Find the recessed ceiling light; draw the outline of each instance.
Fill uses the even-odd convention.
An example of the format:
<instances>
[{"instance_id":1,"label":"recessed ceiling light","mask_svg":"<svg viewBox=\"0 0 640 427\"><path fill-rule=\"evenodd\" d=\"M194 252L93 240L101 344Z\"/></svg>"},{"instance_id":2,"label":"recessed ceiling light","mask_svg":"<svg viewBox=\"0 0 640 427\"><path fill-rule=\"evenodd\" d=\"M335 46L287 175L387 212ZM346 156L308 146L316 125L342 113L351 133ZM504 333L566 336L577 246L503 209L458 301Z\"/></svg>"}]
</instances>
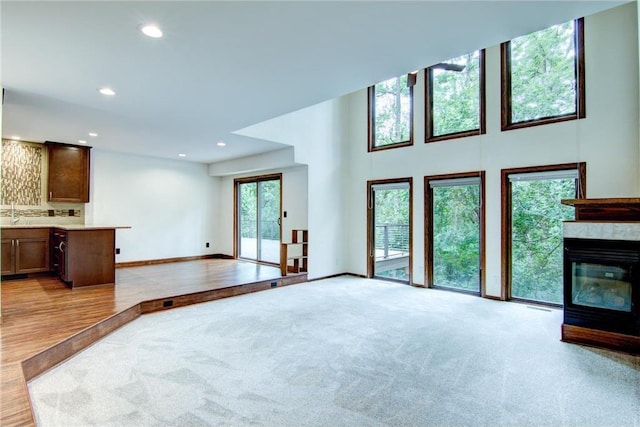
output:
<instances>
[{"instance_id":1,"label":"recessed ceiling light","mask_svg":"<svg viewBox=\"0 0 640 427\"><path fill-rule=\"evenodd\" d=\"M178 154L179 157L186 157L186 154L182 153Z\"/></svg>"},{"instance_id":2,"label":"recessed ceiling light","mask_svg":"<svg viewBox=\"0 0 640 427\"><path fill-rule=\"evenodd\" d=\"M147 24L149 25L144 25L140 26L140 30L146 35L153 38L159 38L163 36L163 34L159 27L156 27L158 26L151 24Z\"/></svg>"},{"instance_id":3,"label":"recessed ceiling light","mask_svg":"<svg viewBox=\"0 0 640 427\"><path fill-rule=\"evenodd\" d=\"M97 137L98 135L97 133L93 132L89 132L89 136L93 137Z\"/></svg>"},{"instance_id":4,"label":"recessed ceiling light","mask_svg":"<svg viewBox=\"0 0 640 427\"><path fill-rule=\"evenodd\" d=\"M78 143L82 144L86 144L88 142L85 140L78 140Z\"/></svg>"},{"instance_id":5,"label":"recessed ceiling light","mask_svg":"<svg viewBox=\"0 0 640 427\"><path fill-rule=\"evenodd\" d=\"M21 139L20 136L18 136L14 135L13 137L12 135L10 139L14 141L19 141Z\"/></svg>"},{"instance_id":6,"label":"recessed ceiling light","mask_svg":"<svg viewBox=\"0 0 640 427\"><path fill-rule=\"evenodd\" d=\"M216 144L216 145L220 147L222 147L226 146L226 143L222 141L221 141Z\"/></svg>"},{"instance_id":7,"label":"recessed ceiling light","mask_svg":"<svg viewBox=\"0 0 640 427\"><path fill-rule=\"evenodd\" d=\"M99 92L104 95L111 96L115 95L115 93L111 88L105 87L106 88L101 88L100 87Z\"/></svg>"}]
</instances>

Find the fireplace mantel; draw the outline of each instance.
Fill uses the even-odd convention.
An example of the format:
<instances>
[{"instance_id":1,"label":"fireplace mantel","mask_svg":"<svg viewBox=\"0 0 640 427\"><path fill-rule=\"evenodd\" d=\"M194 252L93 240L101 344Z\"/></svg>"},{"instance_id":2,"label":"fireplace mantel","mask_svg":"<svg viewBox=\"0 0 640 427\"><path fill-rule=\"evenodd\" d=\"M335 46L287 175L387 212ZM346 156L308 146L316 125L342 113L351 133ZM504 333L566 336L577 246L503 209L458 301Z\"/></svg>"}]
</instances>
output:
<instances>
[{"instance_id":1,"label":"fireplace mantel","mask_svg":"<svg viewBox=\"0 0 640 427\"><path fill-rule=\"evenodd\" d=\"M575 207L575 217L577 221L621 221L625 222L634 221L640 221L640 198L595 198L593 199L563 199L560 203Z\"/></svg>"}]
</instances>

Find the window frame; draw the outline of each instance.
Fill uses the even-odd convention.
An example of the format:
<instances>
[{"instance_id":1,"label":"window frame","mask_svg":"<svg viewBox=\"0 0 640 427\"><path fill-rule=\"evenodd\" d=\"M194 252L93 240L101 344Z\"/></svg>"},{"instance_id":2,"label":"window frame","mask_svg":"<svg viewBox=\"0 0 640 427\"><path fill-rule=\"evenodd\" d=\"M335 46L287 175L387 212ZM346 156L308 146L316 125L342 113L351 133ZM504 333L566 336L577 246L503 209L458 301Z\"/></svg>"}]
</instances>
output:
<instances>
[{"instance_id":1,"label":"window frame","mask_svg":"<svg viewBox=\"0 0 640 427\"><path fill-rule=\"evenodd\" d=\"M456 132L440 135L434 135L433 116L433 71L436 66L432 66L425 69L425 88L424 92L425 100L425 143L428 143L479 135L486 134L486 78L485 49L479 49L479 128L470 130Z\"/></svg>"},{"instance_id":2,"label":"window frame","mask_svg":"<svg viewBox=\"0 0 640 427\"><path fill-rule=\"evenodd\" d=\"M486 197L485 186L485 170L459 173L424 176L424 216L425 238L424 243L425 267L424 274L426 287L442 289L486 297L486 282L485 271L486 255L485 246L486 228L485 201ZM472 292L446 287L439 287L434 285L433 259L434 252L433 245L433 189L430 184L431 181L460 179L478 177L480 180L480 213L479 236L479 274L480 284L479 282L480 293Z\"/></svg>"},{"instance_id":3,"label":"window frame","mask_svg":"<svg viewBox=\"0 0 640 427\"><path fill-rule=\"evenodd\" d=\"M409 87L410 106L409 111L409 140L403 141L399 141L394 143L381 146L376 146L375 123L375 85L369 86L367 90L368 98L368 152L382 151L389 149L411 146L413 145L413 134L414 136L413 124L414 96L413 91L417 78L416 73L407 73L407 83ZM402 75L395 77L400 79Z\"/></svg>"},{"instance_id":4,"label":"window frame","mask_svg":"<svg viewBox=\"0 0 640 427\"><path fill-rule=\"evenodd\" d=\"M578 183L575 196L576 199L585 199L587 190L586 169L586 162L576 162L572 163L503 169L501 171L501 293L500 300L507 300L526 301L527 303L545 305L554 305L542 302L513 298L511 294L511 287L512 276L511 272L512 252L512 186L508 176L513 174L573 170L578 170Z\"/></svg>"},{"instance_id":5,"label":"window frame","mask_svg":"<svg viewBox=\"0 0 640 427\"><path fill-rule=\"evenodd\" d=\"M586 117L585 74L584 23L584 18L574 19L574 43L575 57L574 62L576 93L575 106L577 111L568 114L546 117L513 123L512 116L511 62L511 41L503 42L500 47L501 55L501 130L504 131L573 120L581 119Z\"/></svg>"}]
</instances>

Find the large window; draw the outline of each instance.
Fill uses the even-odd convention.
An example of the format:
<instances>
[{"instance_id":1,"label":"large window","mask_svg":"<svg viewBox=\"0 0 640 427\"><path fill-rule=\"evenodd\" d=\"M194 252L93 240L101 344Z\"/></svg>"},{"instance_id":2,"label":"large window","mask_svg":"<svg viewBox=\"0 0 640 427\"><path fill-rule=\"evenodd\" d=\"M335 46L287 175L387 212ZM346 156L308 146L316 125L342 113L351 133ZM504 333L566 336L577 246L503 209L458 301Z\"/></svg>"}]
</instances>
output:
<instances>
[{"instance_id":1,"label":"large window","mask_svg":"<svg viewBox=\"0 0 640 427\"><path fill-rule=\"evenodd\" d=\"M502 64L502 130L506 130L585 117L584 58L584 40L583 19L578 19L517 38L502 44L501 48Z\"/></svg>"},{"instance_id":2,"label":"large window","mask_svg":"<svg viewBox=\"0 0 640 427\"><path fill-rule=\"evenodd\" d=\"M416 74L409 74L399 77L390 79L370 87L368 92L369 112L369 151L412 145L412 130L413 88L416 78Z\"/></svg>"},{"instance_id":3,"label":"large window","mask_svg":"<svg viewBox=\"0 0 640 427\"><path fill-rule=\"evenodd\" d=\"M437 64L426 69L425 101L425 108L426 142L430 142L485 133L485 104L484 49Z\"/></svg>"},{"instance_id":4,"label":"large window","mask_svg":"<svg viewBox=\"0 0 640 427\"><path fill-rule=\"evenodd\" d=\"M503 206L503 291L507 299L518 299L562 306L563 284L563 225L563 221L574 219L573 207L562 205L561 199L584 198L586 167L584 163L526 168L508 169L502 170Z\"/></svg>"},{"instance_id":5,"label":"large window","mask_svg":"<svg viewBox=\"0 0 640 427\"><path fill-rule=\"evenodd\" d=\"M428 286L468 292L480 295L484 293L484 207L484 172L470 172L466 173L425 177L425 275Z\"/></svg>"}]
</instances>

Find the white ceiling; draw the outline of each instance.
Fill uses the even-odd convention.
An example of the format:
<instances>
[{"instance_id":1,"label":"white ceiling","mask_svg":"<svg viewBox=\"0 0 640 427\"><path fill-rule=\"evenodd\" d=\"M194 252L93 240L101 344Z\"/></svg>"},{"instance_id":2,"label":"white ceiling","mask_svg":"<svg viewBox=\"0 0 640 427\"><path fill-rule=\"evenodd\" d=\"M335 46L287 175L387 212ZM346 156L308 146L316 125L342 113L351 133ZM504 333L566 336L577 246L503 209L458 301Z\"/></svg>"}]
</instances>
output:
<instances>
[{"instance_id":1,"label":"white ceiling","mask_svg":"<svg viewBox=\"0 0 640 427\"><path fill-rule=\"evenodd\" d=\"M159 1L81 1L0 1L1 26L1 83L5 90L2 137L18 135L24 140L76 143L83 138L96 148L175 159L178 153L187 153L185 160L207 163L283 148L281 144L232 134L241 128L367 87L374 83L573 18L588 15L626 2L600 1L306 1ZM162 39L151 39L138 32L139 24L155 22L165 31ZM98 87L111 86L117 94L109 99L97 92ZM228 144L223 149L214 145L222 139ZM94 138L87 135L94 131L100 134Z\"/></svg>"}]
</instances>

